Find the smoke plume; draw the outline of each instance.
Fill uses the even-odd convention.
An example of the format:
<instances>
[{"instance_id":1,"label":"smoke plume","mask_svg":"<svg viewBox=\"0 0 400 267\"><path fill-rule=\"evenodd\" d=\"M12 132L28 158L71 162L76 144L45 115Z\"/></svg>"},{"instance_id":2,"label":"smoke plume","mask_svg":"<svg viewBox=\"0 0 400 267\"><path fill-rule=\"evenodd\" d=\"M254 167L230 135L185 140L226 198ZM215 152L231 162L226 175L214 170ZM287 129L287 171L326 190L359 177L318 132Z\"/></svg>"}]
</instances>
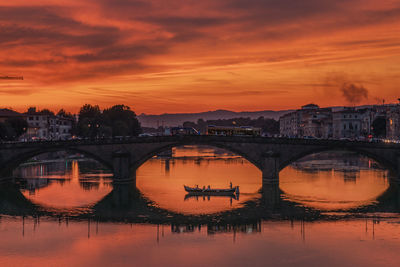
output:
<instances>
[{"instance_id":1,"label":"smoke plume","mask_svg":"<svg viewBox=\"0 0 400 267\"><path fill-rule=\"evenodd\" d=\"M352 83L344 83L340 89L344 98L349 102L349 103L354 104L360 103L363 99L368 99L368 91L365 87L361 86L358 86Z\"/></svg>"}]
</instances>

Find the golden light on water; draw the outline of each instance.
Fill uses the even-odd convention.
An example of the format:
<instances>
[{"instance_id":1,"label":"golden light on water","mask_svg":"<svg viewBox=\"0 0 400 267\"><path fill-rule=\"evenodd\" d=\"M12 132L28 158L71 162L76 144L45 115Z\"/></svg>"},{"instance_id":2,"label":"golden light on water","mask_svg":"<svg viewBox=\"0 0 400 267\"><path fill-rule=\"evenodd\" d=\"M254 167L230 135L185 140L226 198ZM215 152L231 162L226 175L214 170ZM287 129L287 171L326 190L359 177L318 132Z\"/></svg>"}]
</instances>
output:
<instances>
[{"instance_id":1,"label":"golden light on water","mask_svg":"<svg viewBox=\"0 0 400 267\"><path fill-rule=\"evenodd\" d=\"M261 172L252 164L241 157L220 149L209 147L186 146L173 148L173 158L152 158L139 168L136 175L136 185L143 196L151 201L158 207L175 212L187 214L202 214L215 213L242 207L247 201L256 200L262 196L258 193L262 186ZM320 210L345 210L375 203L376 199L388 189L389 185L386 170L376 168L374 162L355 155L339 155L342 159L347 158L347 162L343 162L334 154L327 154L328 164L320 165L325 168L301 168L301 164L289 166L280 172L280 188L282 192L282 199L308 207ZM62 166L63 171L45 164L33 165L21 169L22 176L41 178L35 181L40 184L35 190L23 190L23 194L33 202L48 207L64 208L69 207L87 207L98 202L112 190L111 179L111 174L107 172L80 171L80 167L83 162L72 161ZM205 187L209 185L213 188L228 188L230 183L240 186L240 194L238 199L224 196L188 197L183 185ZM363 167L345 166L350 163ZM309 161L312 167L316 162Z\"/></svg>"},{"instance_id":2,"label":"golden light on water","mask_svg":"<svg viewBox=\"0 0 400 267\"><path fill-rule=\"evenodd\" d=\"M337 171L321 171L313 173L301 171L289 166L280 172L280 187L284 194L283 198L300 204L304 206L314 208L318 210L343 210L360 207L361 206L373 204L377 198L389 188L389 183L386 177L386 172L381 170L368 170L357 172L351 172L349 173Z\"/></svg>"}]
</instances>

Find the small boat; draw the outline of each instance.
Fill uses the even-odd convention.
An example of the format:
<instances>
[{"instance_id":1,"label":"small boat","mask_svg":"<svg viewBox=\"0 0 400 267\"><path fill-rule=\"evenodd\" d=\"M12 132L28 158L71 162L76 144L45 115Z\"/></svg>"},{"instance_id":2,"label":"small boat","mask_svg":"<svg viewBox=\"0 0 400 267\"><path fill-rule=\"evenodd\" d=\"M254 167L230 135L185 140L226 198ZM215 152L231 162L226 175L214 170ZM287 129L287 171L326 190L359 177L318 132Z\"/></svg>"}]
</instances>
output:
<instances>
[{"instance_id":1,"label":"small boat","mask_svg":"<svg viewBox=\"0 0 400 267\"><path fill-rule=\"evenodd\" d=\"M232 187L227 189L215 189L209 188L211 187L205 188L206 187L201 188L197 186L195 187L191 187L184 185L184 187L185 191L192 195L228 195L239 194L239 186Z\"/></svg>"}]
</instances>

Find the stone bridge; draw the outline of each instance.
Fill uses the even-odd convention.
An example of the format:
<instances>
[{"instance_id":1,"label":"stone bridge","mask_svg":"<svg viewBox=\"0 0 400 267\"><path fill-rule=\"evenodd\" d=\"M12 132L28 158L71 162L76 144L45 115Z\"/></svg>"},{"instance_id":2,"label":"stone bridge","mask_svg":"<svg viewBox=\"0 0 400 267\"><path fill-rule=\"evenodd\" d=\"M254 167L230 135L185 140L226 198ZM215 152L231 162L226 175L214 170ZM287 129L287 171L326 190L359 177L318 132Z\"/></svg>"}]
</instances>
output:
<instances>
[{"instance_id":1,"label":"stone bridge","mask_svg":"<svg viewBox=\"0 0 400 267\"><path fill-rule=\"evenodd\" d=\"M146 161L156 155L173 147L185 145L207 145L225 149L243 157L256 166L262 173L262 185L279 183L279 173L283 168L307 155L325 151L340 150L353 151L372 158L394 173L399 177L400 169L400 144L357 142L334 140L321 140L254 137L234 136L205 136L170 136L148 137L138 137L121 140L109 139L99 140L56 141L36 142L4 143L0 144L0 176L3 180L12 176L12 172L18 165L35 156L47 152L64 151L71 151L81 153L98 161L108 167L114 174L114 183L136 182L136 170Z\"/></svg>"}]
</instances>

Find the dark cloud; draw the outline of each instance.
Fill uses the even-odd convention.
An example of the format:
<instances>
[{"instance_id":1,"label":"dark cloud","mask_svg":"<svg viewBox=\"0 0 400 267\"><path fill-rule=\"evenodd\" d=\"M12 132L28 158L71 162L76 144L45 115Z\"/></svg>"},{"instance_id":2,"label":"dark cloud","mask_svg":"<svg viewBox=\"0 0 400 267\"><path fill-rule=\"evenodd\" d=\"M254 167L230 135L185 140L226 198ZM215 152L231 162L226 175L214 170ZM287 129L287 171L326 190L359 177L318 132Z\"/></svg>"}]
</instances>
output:
<instances>
[{"instance_id":1,"label":"dark cloud","mask_svg":"<svg viewBox=\"0 0 400 267\"><path fill-rule=\"evenodd\" d=\"M0 88L0 94L6 95L23 96L30 95L36 92L35 91L34 89L14 89L10 88L4 89L5 88Z\"/></svg>"},{"instance_id":2,"label":"dark cloud","mask_svg":"<svg viewBox=\"0 0 400 267\"><path fill-rule=\"evenodd\" d=\"M97 32L89 33L79 32L79 28L75 33L71 33L51 30L52 29L43 29L26 26L10 25L0 25L0 46L8 45L9 43L13 44L34 46L35 45L57 45L74 46L86 48L95 48L107 46L115 44L122 36L117 28L107 27L100 29L96 28Z\"/></svg>"},{"instance_id":3,"label":"dark cloud","mask_svg":"<svg viewBox=\"0 0 400 267\"><path fill-rule=\"evenodd\" d=\"M80 62L98 62L107 61L140 59L150 55L154 55L162 53L168 49L162 45L156 45L152 44L146 45L142 45L119 45L107 47L96 52L90 53L86 53L73 56L72 58Z\"/></svg>"},{"instance_id":4,"label":"dark cloud","mask_svg":"<svg viewBox=\"0 0 400 267\"><path fill-rule=\"evenodd\" d=\"M344 83L340 89L344 98L346 99L346 101L352 104L357 104L364 100L368 99L368 90L364 87L360 85L356 85L352 83Z\"/></svg>"},{"instance_id":5,"label":"dark cloud","mask_svg":"<svg viewBox=\"0 0 400 267\"><path fill-rule=\"evenodd\" d=\"M220 25L225 23L229 20L227 19L216 17L194 17L172 16L166 16L164 17L149 17L142 19L144 21L160 25L168 29L174 29L191 28L189 29L197 28L201 28L215 26Z\"/></svg>"}]
</instances>

